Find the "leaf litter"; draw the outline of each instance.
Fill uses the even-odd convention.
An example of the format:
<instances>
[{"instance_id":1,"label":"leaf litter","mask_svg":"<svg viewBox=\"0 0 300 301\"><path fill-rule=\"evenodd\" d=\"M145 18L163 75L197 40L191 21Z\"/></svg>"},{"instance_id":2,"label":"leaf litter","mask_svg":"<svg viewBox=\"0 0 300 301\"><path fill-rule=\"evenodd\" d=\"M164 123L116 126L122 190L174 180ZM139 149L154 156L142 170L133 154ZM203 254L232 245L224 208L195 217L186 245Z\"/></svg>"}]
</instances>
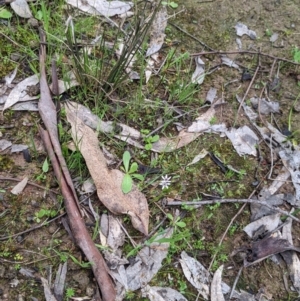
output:
<instances>
[{"instance_id":1,"label":"leaf litter","mask_svg":"<svg viewBox=\"0 0 300 301\"><path fill-rule=\"evenodd\" d=\"M65 106L69 120L72 126L72 135L75 143L84 156L91 175L95 182L99 198L115 214L126 213L131 216L133 225L144 234L148 234L148 227L149 213L145 197L134 187L132 200L139 200L138 204L127 204L120 210L112 200L122 201L123 195L119 192L122 173L117 170L108 170L106 160L98 145L97 135L87 127L86 122L92 121L92 128L102 130L107 133L113 133L115 124L111 122L103 122L86 110L80 118L77 104L72 103L71 106ZM295 263L288 265L294 286L299 292L299 268L295 251L299 252L297 247L293 247L291 231L291 220L282 226L282 232L276 230L280 226L280 214L267 210L262 213L263 204L256 214L252 212L254 221L243 229L252 238L256 236L265 236L260 240L252 242L250 255L251 261L244 264L248 266L272 255L282 253L288 263L292 261L286 254L292 254ZM168 251L168 242L159 242L160 239L171 238L172 232L169 236L162 236L158 235L152 243L140 250L135 258L136 262L131 266L125 268L125 263L120 262L111 265L119 282L122 292L119 296L124 294L124 290L135 290L141 288L143 294L153 300L172 300L178 298L184 298L181 294L170 288L152 287L147 284L158 271ZM202 115L187 129L181 130L176 138L162 138L157 142L153 143L152 150L158 152L173 151L193 141L203 132L212 131L227 135L240 156L246 154L257 155L256 148L259 138L248 126L228 129L223 125L215 131L211 121L214 117L216 112L214 107L218 102L213 102L215 95L213 90L213 96L208 97L208 101L211 105L210 109ZM267 139L279 144L279 155L285 166L284 179L291 175L296 192L295 200L291 203L299 208L299 188L298 184L299 154L298 148L292 149L285 136L270 127L260 127L255 124L256 129ZM222 283L221 278L223 266L219 266L213 277L203 266L205 276L199 282L198 275L199 271L190 271L185 267L188 279L200 288L201 293L205 299L211 294L211 300L225 300L221 291ZM109 220L109 232L105 231L105 243L115 252L123 243L124 236L117 218L110 215L107 219L103 214L103 224L105 219ZM247 105L243 104L245 111L251 112L251 121L255 122L259 114L279 113L279 103L256 97L250 99L253 108L259 110L257 115ZM109 6L106 1L102 1L99 6L91 6L93 13L97 12L106 16L117 14L115 8L120 13L120 8L126 10L131 8L131 3L122 3L118 1L111 1ZM122 133L115 136L120 139L140 148L144 148L139 131L126 125L121 125ZM4 106L3 111L9 108L30 95L26 95L29 84L20 85L18 93L10 95ZM205 77L204 62L198 57L196 61L196 70L191 80L199 85L204 82ZM281 205L286 196L280 194L274 195L277 189L268 193L259 199L271 202L273 206ZM239 36L246 34L252 39L256 39L256 33L249 30L243 23L238 23L235 27ZM46 300L54 300L46 279L41 279L45 289ZM232 61L221 59L228 66L238 68ZM44 123L50 115L45 107L41 115L45 114ZM58 136L48 122L48 127L52 133L52 138ZM188 259L193 263L190 269L200 266L198 262ZM152 46L152 52L161 47L161 40L157 46ZM194 165L204 154L201 154L192 161ZM99 179L105 174L103 184ZM96 220L96 211L92 209L93 214ZM70 107L76 107L75 111L71 111ZM90 156L91 152L95 152L95 156ZM186 259L186 253L180 255ZM162 42L165 34L161 34ZM55 126L56 122L50 119ZM109 186L111 191L106 191ZM75 81L73 85L79 85ZM93 157L97 157L96 163ZM89 208L93 208L91 202ZM81 10L87 11L85 7ZM53 110L53 106L49 111Z\"/></svg>"}]
</instances>

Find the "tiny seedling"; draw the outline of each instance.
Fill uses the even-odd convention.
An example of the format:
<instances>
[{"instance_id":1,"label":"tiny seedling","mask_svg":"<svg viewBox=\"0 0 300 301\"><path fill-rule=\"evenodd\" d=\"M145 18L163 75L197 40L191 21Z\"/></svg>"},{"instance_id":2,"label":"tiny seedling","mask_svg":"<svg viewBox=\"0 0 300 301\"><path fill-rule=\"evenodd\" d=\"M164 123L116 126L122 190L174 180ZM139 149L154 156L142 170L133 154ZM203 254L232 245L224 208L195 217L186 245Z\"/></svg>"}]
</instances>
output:
<instances>
[{"instance_id":1,"label":"tiny seedling","mask_svg":"<svg viewBox=\"0 0 300 301\"><path fill-rule=\"evenodd\" d=\"M125 151L123 155L123 165L121 168L125 173L125 174L122 181L122 190L124 194L129 193L132 189L133 181L132 179L133 177L139 180L143 180L145 178L141 175L136 173L138 169L138 164L135 162L134 162L130 165L131 156L129 152L127 151Z\"/></svg>"},{"instance_id":2,"label":"tiny seedling","mask_svg":"<svg viewBox=\"0 0 300 301\"><path fill-rule=\"evenodd\" d=\"M162 1L162 5L167 5L172 8L174 9L178 7L178 4L176 2L172 1Z\"/></svg>"},{"instance_id":3,"label":"tiny seedling","mask_svg":"<svg viewBox=\"0 0 300 301\"><path fill-rule=\"evenodd\" d=\"M143 139L145 143L145 149L147 150L151 150L152 148L152 143L157 142L159 139L159 135L149 136L148 137L149 131L150 130L142 129L141 132L144 136L145 135Z\"/></svg>"},{"instance_id":4,"label":"tiny seedling","mask_svg":"<svg viewBox=\"0 0 300 301\"><path fill-rule=\"evenodd\" d=\"M46 179L46 175L45 175L49 170L49 163L47 158L46 158L42 166L42 173L37 176L36 178L39 182L39 180L44 180Z\"/></svg>"},{"instance_id":5,"label":"tiny seedling","mask_svg":"<svg viewBox=\"0 0 300 301\"><path fill-rule=\"evenodd\" d=\"M186 227L186 223L182 221L180 221L180 217L179 216L174 219L174 218L170 213L166 213L168 214L166 215L169 220L171 221L172 225L176 227L176 226L182 228Z\"/></svg>"},{"instance_id":6,"label":"tiny seedling","mask_svg":"<svg viewBox=\"0 0 300 301\"><path fill-rule=\"evenodd\" d=\"M299 63L300 63L300 49L298 47L294 47L293 52L293 58L294 62Z\"/></svg>"},{"instance_id":7,"label":"tiny seedling","mask_svg":"<svg viewBox=\"0 0 300 301\"><path fill-rule=\"evenodd\" d=\"M66 298L69 298L67 299L74 297L75 293L75 292L74 288L67 288L66 291Z\"/></svg>"},{"instance_id":8,"label":"tiny seedling","mask_svg":"<svg viewBox=\"0 0 300 301\"><path fill-rule=\"evenodd\" d=\"M44 209L43 208L41 209L37 212L35 214L34 219L38 224L41 220L41 218L45 217L49 218L48 217L54 218L52 217L56 216L57 212L56 210Z\"/></svg>"}]
</instances>

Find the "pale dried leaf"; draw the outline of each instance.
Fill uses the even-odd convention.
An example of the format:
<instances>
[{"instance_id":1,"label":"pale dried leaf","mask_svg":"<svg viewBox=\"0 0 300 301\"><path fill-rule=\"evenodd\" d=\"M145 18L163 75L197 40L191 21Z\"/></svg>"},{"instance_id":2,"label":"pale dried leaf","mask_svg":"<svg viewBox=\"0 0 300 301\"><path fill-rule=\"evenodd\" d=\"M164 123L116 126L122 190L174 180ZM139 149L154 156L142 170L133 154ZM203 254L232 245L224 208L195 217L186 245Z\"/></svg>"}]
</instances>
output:
<instances>
[{"instance_id":1,"label":"pale dried leaf","mask_svg":"<svg viewBox=\"0 0 300 301\"><path fill-rule=\"evenodd\" d=\"M28 146L27 145L17 144L13 144L11 149L11 153L20 152L26 149L28 149Z\"/></svg>"},{"instance_id":2,"label":"pale dried leaf","mask_svg":"<svg viewBox=\"0 0 300 301\"><path fill-rule=\"evenodd\" d=\"M183 270L184 274L187 279L199 292L203 297L205 299L209 299L210 291L209 291L211 279L210 273L208 272L202 264L193 258L187 255L187 253L183 251L181 254L181 259L179 260Z\"/></svg>"},{"instance_id":3,"label":"pale dried leaf","mask_svg":"<svg viewBox=\"0 0 300 301\"><path fill-rule=\"evenodd\" d=\"M143 247L139 252L135 259L135 263L127 268L126 271L128 285L128 289L134 291L140 288L145 286L155 276L162 266L162 262L167 256L170 243L166 242L161 243L155 241L159 241L160 239L173 237L172 236L174 228L168 228L161 234L156 237L154 241L148 246Z\"/></svg>"},{"instance_id":4,"label":"pale dried leaf","mask_svg":"<svg viewBox=\"0 0 300 301\"><path fill-rule=\"evenodd\" d=\"M33 100L34 101L28 101L17 103L11 107L10 108L11 110L16 111L38 111L38 102ZM5 107L0 105L0 110L1 112L4 108Z\"/></svg>"},{"instance_id":5,"label":"pale dried leaf","mask_svg":"<svg viewBox=\"0 0 300 301\"><path fill-rule=\"evenodd\" d=\"M73 71L69 71L64 77L66 78L63 80L58 80L58 94L60 95L71 88L75 86L78 86L79 84ZM49 86L51 91L52 91L52 88L53 84L52 84Z\"/></svg>"},{"instance_id":6,"label":"pale dried leaf","mask_svg":"<svg viewBox=\"0 0 300 301\"><path fill-rule=\"evenodd\" d=\"M281 254L286 262L289 274L290 277L294 287L297 291L299 294L300 290L300 261L295 251L288 251ZM283 226L282 231L282 238L286 239L292 245L293 245L292 232L292 219L288 217L286 224Z\"/></svg>"},{"instance_id":7,"label":"pale dried leaf","mask_svg":"<svg viewBox=\"0 0 300 301\"><path fill-rule=\"evenodd\" d=\"M237 152L240 156L247 154L255 156L257 155L257 149L256 147L259 140L259 139L255 133L247 126L244 126L237 129L233 128L230 130L226 132L227 137L231 140L233 146Z\"/></svg>"},{"instance_id":8,"label":"pale dried leaf","mask_svg":"<svg viewBox=\"0 0 300 301\"><path fill-rule=\"evenodd\" d=\"M109 224L109 230L107 238L107 245L114 251L116 251L121 245L122 247L125 241L125 235L121 228L120 223L117 218L111 215L110 214L108 218Z\"/></svg>"},{"instance_id":9,"label":"pale dried leaf","mask_svg":"<svg viewBox=\"0 0 300 301\"><path fill-rule=\"evenodd\" d=\"M270 42L274 43L277 39L278 39L279 35L278 33L273 33L271 37L270 38Z\"/></svg>"},{"instance_id":10,"label":"pale dried leaf","mask_svg":"<svg viewBox=\"0 0 300 301\"><path fill-rule=\"evenodd\" d=\"M17 15L23 18L31 18L33 17L30 9L28 4L26 0L14 0L14 1L10 3L11 8L12 8Z\"/></svg>"},{"instance_id":11,"label":"pale dried leaf","mask_svg":"<svg viewBox=\"0 0 300 301\"><path fill-rule=\"evenodd\" d=\"M280 223L281 223L280 218L281 214L280 213L276 213L276 214L265 216L249 224L245 227L244 227L243 231L245 231L249 237L253 237L253 236L257 230L261 227L264 227L264 229L266 232L270 232L277 228Z\"/></svg>"},{"instance_id":12,"label":"pale dried leaf","mask_svg":"<svg viewBox=\"0 0 300 301\"><path fill-rule=\"evenodd\" d=\"M206 96L206 102L210 102L208 103L212 104L215 98L217 93L217 89L212 87L211 87L208 92Z\"/></svg>"},{"instance_id":13,"label":"pale dried leaf","mask_svg":"<svg viewBox=\"0 0 300 301\"><path fill-rule=\"evenodd\" d=\"M211 301L225 301L225 299L222 292L222 279L223 265L221 265L214 274L211 284Z\"/></svg>"},{"instance_id":14,"label":"pale dried leaf","mask_svg":"<svg viewBox=\"0 0 300 301\"><path fill-rule=\"evenodd\" d=\"M90 14L97 15L103 15L107 17L108 17L125 13L130 10L133 5L132 2L113 1L99 0L95 1L95 0L82 1L78 0L67 0L66 2L71 5L78 8L79 9Z\"/></svg>"},{"instance_id":15,"label":"pale dried leaf","mask_svg":"<svg viewBox=\"0 0 300 301\"><path fill-rule=\"evenodd\" d=\"M166 6L162 6L161 8L156 14L151 27L150 36L150 44L148 49L146 53L146 57L152 55L160 50L164 42L165 34L165 29L167 25L167 21L168 17Z\"/></svg>"},{"instance_id":16,"label":"pale dried leaf","mask_svg":"<svg viewBox=\"0 0 300 301\"><path fill-rule=\"evenodd\" d=\"M63 299L63 295L65 284L66 277L67 271L67 263L66 261L63 265L61 264L59 265L55 280L53 291L54 289L54 294L58 301L62 301Z\"/></svg>"},{"instance_id":17,"label":"pale dried leaf","mask_svg":"<svg viewBox=\"0 0 300 301\"><path fill-rule=\"evenodd\" d=\"M256 39L257 36L255 31L251 30L249 30L247 26L239 22L238 22L235 27L237 35L239 36L243 36L244 34L248 35L251 39Z\"/></svg>"},{"instance_id":18,"label":"pale dried leaf","mask_svg":"<svg viewBox=\"0 0 300 301\"><path fill-rule=\"evenodd\" d=\"M262 114L266 115L272 113L279 113L280 111L279 103L274 101L268 101L264 98L260 99L256 97L251 97L253 98L250 98L251 103L255 109L256 108Z\"/></svg>"},{"instance_id":19,"label":"pale dried leaf","mask_svg":"<svg viewBox=\"0 0 300 301\"><path fill-rule=\"evenodd\" d=\"M182 130L176 137L172 138L167 138L163 137L161 138L156 142L152 144L152 148L151 150L155 152L171 152L184 146L190 143L195 140L195 139L201 135L201 133L190 133L186 131L188 130Z\"/></svg>"},{"instance_id":20,"label":"pale dried leaf","mask_svg":"<svg viewBox=\"0 0 300 301\"><path fill-rule=\"evenodd\" d=\"M11 145L12 147L12 143L9 141L5 139L1 139L0 142L0 151L2 151L10 147Z\"/></svg>"},{"instance_id":21,"label":"pale dried leaf","mask_svg":"<svg viewBox=\"0 0 300 301\"><path fill-rule=\"evenodd\" d=\"M226 65L232 68L238 69L238 70L240 69L238 65L232 60L226 56L221 56L221 58L222 64Z\"/></svg>"},{"instance_id":22,"label":"pale dried leaf","mask_svg":"<svg viewBox=\"0 0 300 301\"><path fill-rule=\"evenodd\" d=\"M29 86L36 85L39 83L39 76L35 74L35 75L29 77L25 79L19 83L13 88L8 97L6 101L4 106L3 111L8 108L12 106L18 102L21 102L36 99L39 97L37 96L32 96L28 95L27 90Z\"/></svg>"},{"instance_id":23,"label":"pale dried leaf","mask_svg":"<svg viewBox=\"0 0 300 301\"><path fill-rule=\"evenodd\" d=\"M280 151L279 150L279 155L285 167L289 170L293 184L294 188L295 188L296 198L295 206L300 207L300 185L299 181L300 175L300 151L296 149L297 150L293 150L286 148Z\"/></svg>"},{"instance_id":24,"label":"pale dried leaf","mask_svg":"<svg viewBox=\"0 0 300 301\"><path fill-rule=\"evenodd\" d=\"M67 105L66 108L67 118L72 127L72 136L74 141L77 145L82 154L85 159L87 166L96 186L98 196L101 201L109 210L115 214L128 214L131 218L133 226L142 233L147 234L148 230L149 214L147 201L144 195L134 185L132 190L128 194L124 194L121 189L122 182L124 175L121 171L115 169L111 170L108 169L105 158L99 146L99 142L97 136L92 129L85 125Z\"/></svg>"},{"instance_id":25,"label":"pale dried leaf","mask_svg":"<svg viewBox=\"0 0 300 301\"><path fill-rule=\"evenodd\" d=\"M205 76L205 64L200 57L200 56L196 57L195 58L196 68L192 76L192 80L191 78L192 83L202 84L204 80Z\"/></svg>"},{"instance_id":26,"label":"pale dried leaf","mask_svg":"<svg viewBox=\"0 0 300 301\"><path fill-rule=\"evenodd\" d=\"M23 192L23 191L26 186L28 181L28 177L25 177L24 179L15 186L14 187L11 191L12 194L17 195Z\"/></svg>"},{"instance_id":27,"label":"pale dried leaf","mask_svg":"<svg viewBox=\"0 0 300 301\"><path fill-rule=\"evenodd\" d=\"M148 285L142 288L142 296L145 297L149 298L150 301L187 301L187 300L182 294L175 290L171 288L167 287L160 287L154 286L152 287Z\"/></svg>"},{"instance_id":28,"label":"pale dried leaf","mask_svg":"<svg viewBox=\"0 0 300 301\"><path fill-rule=\"evenodd\" d=\"M41 277L40 279L41 279L42 284L44 288L44 293L46 301L58 301L52 293L49 285L47 280L45 278Z\"/></svg>"},{"instance_id":29,"label":"pale dried leaf","mask_svg":"<svg viewBox=\"0 0 300 301\"><path fill-rule=\"evenodd\" d=\"M194 164L198 162L208 154L208 151L206 149L202 149L202 151L197 155L196 155L192 161L193 162L190 162L187 166Z\"/></svg>"}]
</instances>

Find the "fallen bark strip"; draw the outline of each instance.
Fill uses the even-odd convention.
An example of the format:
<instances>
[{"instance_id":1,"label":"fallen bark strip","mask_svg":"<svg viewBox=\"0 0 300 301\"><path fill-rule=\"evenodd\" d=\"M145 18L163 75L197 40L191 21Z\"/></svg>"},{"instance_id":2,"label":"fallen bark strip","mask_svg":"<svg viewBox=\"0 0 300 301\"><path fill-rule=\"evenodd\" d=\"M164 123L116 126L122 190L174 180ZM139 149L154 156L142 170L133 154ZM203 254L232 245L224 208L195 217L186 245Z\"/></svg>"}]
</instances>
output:
<instances>
[{"instance_id":1,"label":"fallen bark strip","mask_svg":"<svg viewBox=\"0 0 300 301\"><path fill-rule=\"evenodd\" d=\"M61 188L65 206L69 219L71 229L77 244L84 253L91 264L94 275L99 285L102 295L103 301L114 301L116 297L116 292L112 280L109 275L107 266L102 256L92 240L86 228L81 216L77 197L66 163L62 154L61 148L58 137L56 109L51 97L50 91L47 83L45 67L46 55L45 42L45 34L41 30L40 63L40 89L41 95L39 103L39 112L46 127L47 131L40 126L39 131L51 161L55 175Z\"/></svg>"},{"instance_id":2,"label":"fallen bark strip","mask_svg":"<svg viewBox=\"0 0 300 301\"><path fill-rule=\"evenodd\" d=\"M300 219L299 219L292 215L288 212L281 209L268 204L267 202L251 199L216 199L214 200L193 201L179 201L177 200L166 202L165 205L170 206L192 205L198 205L196 206L203 205L209 205L219 203L254 203L263 205L271 209L289 217L299 223L300 223Z\"/></svg>"},{"instance_id":3,"label":"fallen bark strip","mask_svg":"<svg viewBox=\"0 0 300 301\"><path fill-rule=\"evenodd\" d=\"M64 177L61 173L60 164L54 152L48 132L40 127L39 131L51 161L57 179L59 179L66 210L69 218L70 226L76 242L86 256L89 262L91 263L94 274L102 293L103 301L115 301L116 293L111 279L108 273L108 269L102 256L92 240L89 233L86 228L83 220L77 207L73 194L68 185Z\"/></svg>"}]
</instances>

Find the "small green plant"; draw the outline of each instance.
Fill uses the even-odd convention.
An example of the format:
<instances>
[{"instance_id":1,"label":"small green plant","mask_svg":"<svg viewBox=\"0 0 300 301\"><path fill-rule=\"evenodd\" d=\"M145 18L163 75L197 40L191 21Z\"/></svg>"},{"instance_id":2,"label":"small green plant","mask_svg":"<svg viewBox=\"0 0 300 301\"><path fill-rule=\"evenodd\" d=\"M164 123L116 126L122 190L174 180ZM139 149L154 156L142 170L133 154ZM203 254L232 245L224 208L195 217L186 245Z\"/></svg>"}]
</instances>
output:
<instances>
[{"instance_id":1,"label":"small green plant","mask_svg":"<svg viewBox=\"0 0 300 301\"><path fill-rule=\"evenodd\" d=\"M182 221L180 221L180 217L179 216L174 219L174 217L169 213L166 214L167 218L171 221L172 226L177 227L183 228L186 227L186 223Z\"/></svg>"},{"instance_id":2,"label":"small green plant","mask_svg":"<svg viewBox=\"0 0 300 301\"><path fill-rule=\"evenodd\" d=\"M38 223L40 222L42 218L47 217L47 218L50 217L52 218L56 216L57 212L56 210L47 209L43 209L43 208L41 209L37 212L35 213L34 220Z\"/></svg>"},{"instance_id":3,"label":"small green plant","mask_svg":"<svg viewBox=\"0 0 300 301\"><path fill-rule=\"evenodd\" d=\"M158 141L159 139L159 135L150 136L146 136L148 135L150 131L148 130L143 129L142 131L141 129L141 133L144 135L145 135L143 139L145 143L145 149L147 150L151 150L152 148L152 143L154 143Z\"/></svg>"},{"instance_id":4,"label":"small green plant","mask_svg":"<svg viewBox=\"0 0 300 301\"><path fill-rule=\"evenodd\" d=\"M39 181L44 181L46 178L46 174L49 170L49 166L48 159L46 158L42 166L42 173L37 176L36 179Z\"/></svg>"},{"instance_id":5,"label":"small green plant","mask_svg":"<svg viewBox=\"0 0 300 301\"><path fill-rule=\"evenodd\" d=\"M15 264L14 267L15 270L18 271L22 268L21 267L20 264Z\"/></svg>"},{"instance_id":6,"label":"small green plant","mask_svg":"<svg viewBox=\"0 0 300 301\"><path fill-rule=\"evenodd\" d=\"M270 29L266 29L266 31L265 32L267 37L271 37L272 35L272 31Z\"/></svg>"},{"instance_id":7,"label":"small green plant","mask_svg":"<svg viewBox=\"0 0 300 301\"><path fill-rule=\"evenodd\" d=\"M18 253L14 255L14 260L19 261L23 260L23 256L20 254Z\"/></svg>"},{"instance_id":8,"label":"small green plant","mask_svg":"<svg viewBox=\"0 0 300 301\"><path fill-rule=\"evenodd\" d=\"M125 174L122 181L122 190L124 194L129 193L132 189L133 182L132 177L133 177L142 181L145 178L141 175L136 173L138 169L138 164L135 162L134 162L130 165L131 156L129 152L127 151L125 151L123 155L123 165L121 168L125 173Z\"/></svg>"},{"instance_id":9,"label":"small green plant","mask_svg":"<svg viewBox=\"0 0 300 301\"><path fill-rule=\"evenodd\" d=\"M74 288L67 288L66 291L66 298L68 299L74 297L75 293L75 292Z\"/></svg>"},{"instance_id":10,"label":"small green plant","mask_svg":"<svg viewBox=\"0 0 300 301\"><path fill-rule=\"evenodd\" d=\"M174 9L178 7L178 4L176 2L172 1L162 1L162 5L166 5Z\"/></svg>"},{"instance_id":11,"label":"small green plant","mask_svg":"<svg viewBox=\"0 0 300 301\"><path fill-rule=\"evenodd\" d=\"M294 47L293 52L292 50L293 54L293 59L296 63L300 63L300 49L298 47Z\"/></svg>"},{"instance_id":12,"label":"small green plant","mask_svg":"<svg viewBox=\"0 0 300 301\"><path fill-rule=\"evenodd\" d=\"M187 289L187 285L185 281L179 280L178 279L179 286L179 290L181 294L185 294Z\"/></svg>"}]
</instances>

